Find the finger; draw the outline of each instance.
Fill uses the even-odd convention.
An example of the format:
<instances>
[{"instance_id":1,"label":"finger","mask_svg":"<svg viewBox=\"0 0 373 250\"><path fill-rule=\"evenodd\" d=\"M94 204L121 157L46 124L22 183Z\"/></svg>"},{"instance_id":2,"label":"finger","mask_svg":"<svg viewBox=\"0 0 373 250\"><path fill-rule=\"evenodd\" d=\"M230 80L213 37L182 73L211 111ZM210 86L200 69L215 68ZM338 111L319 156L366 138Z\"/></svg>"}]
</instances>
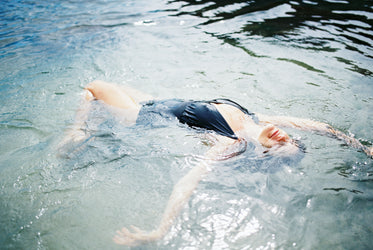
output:
<instances>
[{"instance_id":1,"label":"finger","mask_svg":"<svg viewBox=\"0 0 373 250\"><path fill-rule=\"evenodd\" d=\"M132 233L126 228L124 226L121 230L121 233L124 235L131 235Z\"/></svg>"},{"instance_id":2,"label":"finger","mask_svg":"<svg viewBox=\"0 0 373 250\"><path fill-rule=\"evenodd\" d=\"M135 240L121 237L119 236L115 236L114 235L113 240L116 244L130 246L134 246L138 245Z\"/></svg>"},{"instance_id":3,"label":"finger","mask_svg":"<svg viewBox=\"0 0 373 250\"><path fill-rule=\"evenodd\" d=\"M135 239L127 238L129 237L124 237L117 235L116 234L113 238L113 241L118 244L120 245L135 246L136 241Z\"/></svg>"},{"instance_id":4,"label":"finger","mask_svg":"<svg viewBox=\"0 0 373 250\"><path fill-rule=\"evenodd\" d=\"M122 230L117 230L116 232L117 236L122 238L128 240L132 238L133 238L133 233L131 233L128 229L124 227L125 228L120 229Z\"/></svg>"},{"instance_id":5,"label":"finger","mask_svg":"<svg viewBox=\"0 0 373 250\"><path fill-rule=\"evenodd\" d=\"M113 238L113 240L116 244L125 245L126 245L127 241L127 240L122 237L121 237L117 235L116 234Z\"/></svg>"},{"instance_id":6,"label":"finger","mask_svg":"<svg viewBox=\"0 0 373 250\"><path fill-rule=\"evenodd\" d=\"M117 230L116 233L118 236L125 238L126 236L127 235L120 230Z\"/></svg>"},{"instance_id":7,"label":"finger","mask_svg":"<svg viewBox=\"0 0 373 250\"><path fill-rule=\"evenodd\" d=\"M132 225L130 226L133 231L138 234L143 234L144 232L144 231L135 226Z\"/></svg>"},{"instance_id":8,"label":"finger","mask_svg":"<svg viewBox=\"0 0 373 250\"><path fill-rule=\"evenodd\" d=\"M126 238L131 239L131 240L136 239L136 234L131 232L126 228L125 227L121 229L121 233L122 237Z\"/></svg>"}]
</instances>

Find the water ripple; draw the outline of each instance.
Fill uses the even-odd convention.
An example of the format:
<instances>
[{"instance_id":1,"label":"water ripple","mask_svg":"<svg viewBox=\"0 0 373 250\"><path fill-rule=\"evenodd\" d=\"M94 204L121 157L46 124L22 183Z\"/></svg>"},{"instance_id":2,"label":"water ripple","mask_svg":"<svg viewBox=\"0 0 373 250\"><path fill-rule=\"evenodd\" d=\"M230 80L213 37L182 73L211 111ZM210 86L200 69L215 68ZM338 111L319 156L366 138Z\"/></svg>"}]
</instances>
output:
<instances>
[{"instance_id":1,"label":"water ripple","mask_svg":"<svg viewBox=\"0 0 373 250\"><path fill-rule=\"evenodd\" d=\"M264 38L273 40L296 47L310 50L330 52L336 52L342 47L348 50L356 52L368 58L373 58L372 53L373 35L371 31L373 24L373 16L372 3L364 0L350 1L326 1L322 0L310 1L291 0L251 1L203 1L185 0L175 16L191 15L199 18L200 22L197 26L217 38L221 39L225 42L242 49L251 56L258 57L265 56L245 45L249 40ZM365 75L372 75L367 65L349 68L353 71ZM306 66L309 70L322 73L322 70ZM306 62L295 63L301 66L307 64ZM289 62L297 62L292 58L287 58ZM169 1L173 3L180 1Z\"/></svg>"}]
</instances>

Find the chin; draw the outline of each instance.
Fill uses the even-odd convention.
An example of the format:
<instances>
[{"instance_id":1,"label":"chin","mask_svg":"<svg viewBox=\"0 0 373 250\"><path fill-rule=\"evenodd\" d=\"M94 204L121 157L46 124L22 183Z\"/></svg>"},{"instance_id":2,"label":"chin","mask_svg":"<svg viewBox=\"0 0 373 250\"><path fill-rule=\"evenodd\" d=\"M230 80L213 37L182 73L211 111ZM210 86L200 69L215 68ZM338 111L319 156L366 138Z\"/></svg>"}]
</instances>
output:
<instances>
[{"instance_id":1,"label":"chin","mask_svg":"<svg viewBox=\"0 0 373 250\"><path fill-rule=\"evenodd\" d=\"M268 152L269 153L273 155L284 156L289 156L297 154L301 149L296 143L291 142L288 142L284 143L278 144L270 148Z\"/></svg>"}]
</instances>

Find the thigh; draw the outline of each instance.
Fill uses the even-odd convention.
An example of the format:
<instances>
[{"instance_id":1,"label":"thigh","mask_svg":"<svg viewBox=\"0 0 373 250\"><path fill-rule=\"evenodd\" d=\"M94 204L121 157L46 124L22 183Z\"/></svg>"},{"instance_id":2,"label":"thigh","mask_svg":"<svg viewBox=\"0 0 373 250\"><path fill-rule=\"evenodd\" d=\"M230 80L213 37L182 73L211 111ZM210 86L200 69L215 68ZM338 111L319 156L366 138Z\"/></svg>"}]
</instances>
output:
<instances>
[{"instance_id":1,"label":"thigh","mask_svg":"<svg viewBox=\"0 0 373 250\"><path fill-rule=\"evenodd\" d=\"M125 109L131 109L138 110L140 106L129 94L124 91L124 89L114 84L109 83L101 81L94 81L89 84L86 88L89 92L90 91L95 98L102 101L107 104L118 108Z\"/></svg>"},{"instance_id":2,"label":"thigh","mask_svg":"<svg viewBox=\"0 0 373 250\"><path fill-rule=\"evenodd\" d=\"M155 99L153 96L136 89L132 88L128 86L120 86L120 89L121 87L123 91L133 98L134 101L138 103L150 101Z\"/></svg>"}]
</instances>

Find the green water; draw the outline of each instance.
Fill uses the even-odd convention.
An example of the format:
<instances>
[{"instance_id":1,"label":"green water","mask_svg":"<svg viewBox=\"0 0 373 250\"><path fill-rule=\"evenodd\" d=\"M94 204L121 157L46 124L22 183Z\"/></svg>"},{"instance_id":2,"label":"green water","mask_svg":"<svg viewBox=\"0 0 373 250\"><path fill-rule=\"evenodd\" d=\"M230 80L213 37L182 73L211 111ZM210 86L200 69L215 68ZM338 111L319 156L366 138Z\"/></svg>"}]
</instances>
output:
<instances>
[{"instance_id":1,"label":"green water","mask_svg":"<svg viewBox=\"0 0 373 250\"><path fill-rule=\"evenodd\" d=\"M125 127L101 105L95 105L88 123L90 139L74 148L67 157L58 155L57 146L62 139L64 131L72 125L84 86L95 78L137 88L158 98L210 99L220 97L231 98L254 112L310 118L326 122L347 133L353 134L365 144L371 147L373 126L372 43L373 8L370 1L210 1L4 1L0 10L0 249L120 249L111 241L115 231L124 226L136 225L147 230L153 229L159 221L173 186L195 163L195 157L209 149L193 131L177 126L153 129ZM164 239L137 249L368 249L372 244L373 201L372 159L334 139L295 130L287 130L291 136L300 139L307 148L304 158L293 165L283 165L269 171L246 154L216 164L202 182Z\"/></svg>"}]
</instances>

